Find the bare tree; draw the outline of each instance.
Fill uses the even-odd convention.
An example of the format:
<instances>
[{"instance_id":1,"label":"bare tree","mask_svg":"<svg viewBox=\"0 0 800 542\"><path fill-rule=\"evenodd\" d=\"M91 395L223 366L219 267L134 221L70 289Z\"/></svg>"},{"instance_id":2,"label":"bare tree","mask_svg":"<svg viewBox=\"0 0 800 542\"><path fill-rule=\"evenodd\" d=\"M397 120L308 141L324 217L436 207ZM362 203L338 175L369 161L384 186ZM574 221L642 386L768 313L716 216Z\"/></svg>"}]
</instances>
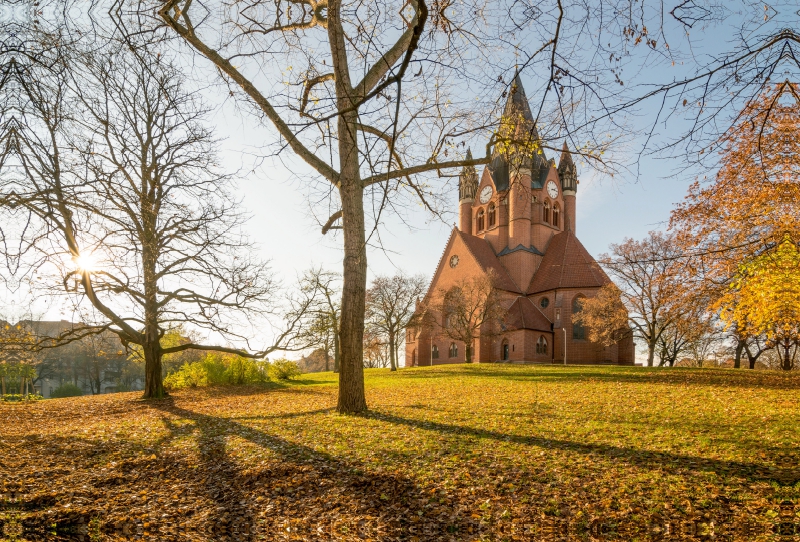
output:
<instances>
[{"instance_id":1,"label":"bare tree","mask_svg":"<svg viewBox=\"0 0 800 542\"><path fill-rule=\"evenodd\" d=\"M115 43L88 52L72 51L61 71L41 70L40 77L23 81L28 98L27 130L15 138L13 147L26 175L26 196L20 201L46 225L48 245L40 247L48 267L56 275L77 304L88 301L100 318L99 324L115 332L125 344L140 346L145 362L145 398L163 397L162 356L186 350L214 350L261 358L273 350L291 348L303 314L312 299L300 296L287 312L288 325L279 332L272 345L254 352L242 328L272 314L276 285L266 263L253 258L253 246L240 231L245 218L231 194L232 178L217 168L214 137L205 126L206 108L186 86L186 81L166 58L146 58L125 44ZM244 344L245 348L192 342L163 347L161 341L167 329L186 323L215 337Z\"/></svg>"},{"instance_id":2,"label":"bare tree","mask_svg":"<svg viewBox=\"0 0 800 542\"><path fill-rule=\"evenodd\" d=\"M330 355L333 350L334 372L339 372L341 355L339 334L341 314L340 301L340 275L318 267L306 271L301 280L301 289L310 298L314 298L315 302L306 309L305 316L307 323L305 328L307 341L310 345L322 348L325 356L325 371L330 370Z\"/></svg>"},{"instance_id":3,"label":"bare tree","mask_svg":"<svg viewBox=\"0 0 800 542\"><path fill-rule=\"evenodd\" d=\"M255 0L222 2L212 12L190 0L166 0L159 11L162 20L196 52L213 64L234 96L241 97L247 111L271 125L279 135L276 153L288 148L309 166L322 183L331 203L321 221L322 233L341 228L344 244L341 337L342 360L338 408L342 413L365 410L362 359L367 271L366 248L385 211L401 211L413 197L436 216L441 216L441 198L436 177L455 175L459 167L490 163L492 146L499 140L521 138L521 145L555 149L551 142L567 134L575 141L590 143L575 145L581 155L598 159L608 146L607 127L614 122L596 123L597 97L616 95L618 76L600 67L606 55L590 55L583 64L581 40L592 31L574 29L594 24L611 4L630 4L629 0L616 0L595 5L558 0L542 7L516 2L469 1L461 5L413 0L408 2L276 1ZM500 105L509 90L514 70L532 70L535 65L541 74L541 101L533 117L549 130L505 135L496 132ZM467 140L478 137L487 150L474 158L466 156ZM613 33L623 37L623 25L612 19ZM517 44L514 59L508 51L510 36ZM595 160L595 165L606 168L612 161ZM375 225L366 223L370 211Z\"/></svg>"},{"instance_id":4,"label":"bare tree","mask_svg":"<svg viewBox=\"0 0 800 542\"><path fill-rule=\"evenodd\" d=\"M389 345L384 334L377 328L368 324L366 327L364 337L364 359L363 366L366 368L386 368L390 363L390 350Z\"/></svg>"},{"instance_id":5,"label":"bare tree","mask_svg":"<svg viewBox=\"0 0 800 542\"><path fill-rule=\"evenodd\" d=\"M438 291L429 304L429 311L425 311L421 316L421 325L428 325L433 332L440 332L452 340L464 342L465 347L465 362L472 363L474 341L480 337L491 337L500 333L506 313L505 307L495 286L496 278L491 270L489 273L462 280L449 288Z\"/></svg>"},{"instance_id":6,"label":"bare tree","mask_svg":"<svg viewBox=\"0 0 800 542\"><path fill-rule=\"evenodd\" d=\"M620 244L611 245L611 254L602 254L599 260L619 289L621 299L628 313L629 322L636 336L646 344L648 352L648 366L653 366L657 347L662 336L675 322L681 315L681 292L686 285L684 272L686 268L686 262L682 259L683 253L669 235L655 231L649 233L647 238L641 241L626 239Z\"/></svg>"},{"instance_id":7,"label":"bare tree","mask_svg":"<svg viewBox=\"0 0 800 542\"><path fill-rule=\"evenodd\" d=\"M389 351L391 371L396 371L398 364L398 351L404 337L403 331L409 324L415 312L415 305L418 299L426 293L427 279L422 275L409 276L400 273L391 277L385 276L376 276L366 294L366 317L367 325L373 327L385 336Z\"/></svg>"}]
</instances>

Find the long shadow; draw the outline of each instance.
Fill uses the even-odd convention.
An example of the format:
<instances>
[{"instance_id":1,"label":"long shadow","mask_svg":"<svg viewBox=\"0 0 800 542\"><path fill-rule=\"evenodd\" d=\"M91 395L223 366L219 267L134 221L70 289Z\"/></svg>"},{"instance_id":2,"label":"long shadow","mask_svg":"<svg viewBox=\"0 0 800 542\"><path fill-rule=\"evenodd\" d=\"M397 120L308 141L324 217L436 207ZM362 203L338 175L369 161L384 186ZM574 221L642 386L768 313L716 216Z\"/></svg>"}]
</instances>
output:
<instances>
[{"instance_id":1,"label":"long shadow","mask_svg":"<svg viewBox=\"0 0 800 542\"><path fill-rule=\"evenodd\" d=\"M709 458L604 444L587 443L558 439L552 439L534 436L525 436L438 422L417 420L412 418L406 418L378 411L371 411L364 416L391 424L402 425L449 435L464 435L550 449L555 449L585 454L595 454L602 455L643 468L658 468L669 473L679 473L683 470L699 470L724 474L725 476L738 475L753 481L776 482L781 485L794 485L800 482L800 467L794 464L778 467L772 467L757 463L717 460Z\"/></svg>"},{"instance_id":2,"label":"long shadow","mask_svg":"<svg viewBox=\"0 0 800 542\"><path fill-rule=\"evenodd\" d=\"M236 420L258 420L281 419L289 419L303 417L311 415L331 413L335 411L335 408L332 407L328 408L324 408L307 411L292 412L280 414L268 415L237 416L233 416L225 419Z\"/></svg>"},{"instance_id":3,"label":"long shadow","mask_svg":"<svg viewBox=\"0 0 800 542\"><path fill-rule=\"evenodd\" d=\"M357 518L370 515L380 517L390 503L402 506L404 518L410 520L416 513L417 489L413 481L400 475L370 472L357 462L350 462L239 423L229 418L221 418L180 408L169 400L152 405L166 414L194 422L190 426L174 424L167 415L162 419L173 438L200 431L197 437L200 446L201 464L199 470L205 477L203 483L206 497L217 505L205 521L213 531L219 527L230 530L236 517L237 540L254 540L259 535L282 532L286 525L260 522L255 509L241 506L253 492L271 491L270 516L274 521L308 518L310 506L315 508L319 527L327 515L333 521L350 516ZM243 472L229 456L224 436L236 436L279 455L279 462L260 468L258 472ZM389 527L400 530L405 522ZM312 414L319 411L309 411L301 414Z\"/></svg>"}]
</instances>

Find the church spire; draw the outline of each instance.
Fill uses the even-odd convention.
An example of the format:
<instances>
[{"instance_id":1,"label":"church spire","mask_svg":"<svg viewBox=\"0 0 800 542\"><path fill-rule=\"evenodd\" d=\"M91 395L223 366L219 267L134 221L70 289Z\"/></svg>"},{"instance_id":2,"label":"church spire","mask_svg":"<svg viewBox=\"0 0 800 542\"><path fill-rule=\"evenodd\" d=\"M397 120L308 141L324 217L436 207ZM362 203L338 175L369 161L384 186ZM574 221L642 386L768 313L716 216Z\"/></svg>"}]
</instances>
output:
<instances>
[{"instance_id":1,"label":"church spire","mask_svg":"<svg viewBox=\"0 0 800 542\"><path fill-rule=\"evenodd\" d=\"M516 71L509 92L503 114L504 117L512 116L520 116L519 120L526 121L533 124L534 120L522 82L518 71Z\"/></svg>"},{"instance_id":2,"label":"church spire","mask_svg":"<svg viewBox=\"0 0 800 542\"><path fill-rule=\"evenodd\" d=\"M532 112L518 71L515 74L509 89L498 133L498 141L494 148L493 157L502 155L518 167L531 168L531 157L536 163L540 162L535 155L541 152L539 145L539 137ZM541 158L545 158L542 153Z\"/></svg>"},{"instance_id":3,"label":"church spire","mask_svg":"<svg viewBox=\"0 0 800 542\"><path fill-rule=\"evenodd\" d=\"M562 190L566 190L577 191L577 171L570 152L568 148L566 139L563 144L561 157L558 166L558 174L561 182Z\"/></svg>"},{"instance_id":4,"label":"church spire","mask_svg":"<svg viewBox=\"0 0 800 542\"><path fill-rule=\"evenodd\" d=\"M476 169L474 165L465 165L462 169L459 179L459 201L469 200L470 201L474 200L478 185L478 177ZM471 160L473 159L470 148L467 148L466 160Z\"/></svg>"}]
</instances>

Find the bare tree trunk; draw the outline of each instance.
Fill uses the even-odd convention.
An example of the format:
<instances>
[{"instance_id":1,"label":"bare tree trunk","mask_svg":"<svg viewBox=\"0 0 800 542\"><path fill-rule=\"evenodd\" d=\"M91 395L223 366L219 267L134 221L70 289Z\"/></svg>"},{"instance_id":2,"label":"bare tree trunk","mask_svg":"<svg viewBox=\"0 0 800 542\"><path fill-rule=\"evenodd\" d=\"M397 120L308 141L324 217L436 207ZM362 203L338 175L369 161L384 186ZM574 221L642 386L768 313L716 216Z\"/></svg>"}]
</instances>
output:
<instances>
[{"instance_id":1,"label":"bare tree trunk","mask_svg":"<svg viewBox=\"0 0 800 542\"><path fill-rule=\"evenodd\" d=\"M390 371L397 371L396 347L395 343L396 341L395 337L395 333L389 332L388 336L389 340L390 360Z\"/></svg>"},{"instance_id":2,"label":"bare tree trunk","mask_svg":"<svg viewBox=\"0 0 800 542\"><path fill-rule=\"evenodd\" d=\"M342 206L342 223L344 242L343 281L340 330L341 352L338 405L337 410L342 413L358 413L367 409L364 390L363 369L363 345L367 267L363 197L364 190L361 178L358 151L358 114L354 107L358 100L352 88L347 57L340 2L333 0L328 4L328 33L334 69L338 111L342 112L337 119L338 126L340 171L339 182L339 193Z\"/></svg>"},{"instance_id":3,"label":"bare tree trunk","mask_svg":"<svg viewBox=\"0 0 800 542\"><path fill-rule=\"evenodd\" d=\"M655 346L657 346L653 343L649 343L651 344L648 344L648 367L654 367Z\"/></svg>"},{"instance_id":4,"label":"bare tree trunk","mask_svg":"<svg viewBox=\"0 0 800 542\"><path fill-rule=\"evenodd\" d=\"M783 346L784 350L784 354L781 366L782 370L788 371L792 369L793 364L790 358L790 349L791 345L789 341L785 340Z\"/></svg>"},{"instance_id":5,"label":"bare tree trunk","mask_svg":"<svg viewBox=\"0 0 800 542\"><path fill-rule=\"evenodd\" d=\"M741 360L742 354L744 350L745 342L742 340L738 340L737 345L735 351L734 364L734 368L741 368Z\"/></svg>"},{"instance_id":6,"label":"bare tree trunk","mask_svg":"<svg viewBox=\"0 0 800 542\"><path fill-rule=\"evenodd\" d=\"M363 375L363 346L365 299L367 276L363 205L363 192L357 170L358 165L355 159L355 146L351 146L355 171L350 175L343 172L340 192L343 209L344 259L342 301L342 311L340 329L341 354L338 411L344 413L356 413L366 410ZM351 126L342 126L340 130L340 134L348 130Z\"/></svg>"},{"instance_id":7,"label":"bare tree trunk","mask_svg":"<svg viewBox=\"0 0 800 542\"><path fill-rule=\"evenodd\" d=\"M465 362L468 363L472 363L472 350L471 341L466 343L465 344Z\"/></svg>"},{"instance_id":8,"label":"bare tree trunk","mask_svg":"<svg viewBox=\"0 0 800 542\"><path fill-rule=\"evenodd\" d=\"M156 338L155 342L147 341L142 347L145 360L145 383L144 398L164 398L166 394L163 386L161 354L161 349L156 333Z\"/></svg>"},{"instance_id":9,"label":"bare tree trunk","mask_svg":"<svg viewBox=\"0 0 800 542\"><path fill-rule=\"evenodd\" d=\"M334 372L339 374L340 370L340 363L341 357L340 340L339 331L337 328L334 338Z\"/></svg>"}]
</instances>

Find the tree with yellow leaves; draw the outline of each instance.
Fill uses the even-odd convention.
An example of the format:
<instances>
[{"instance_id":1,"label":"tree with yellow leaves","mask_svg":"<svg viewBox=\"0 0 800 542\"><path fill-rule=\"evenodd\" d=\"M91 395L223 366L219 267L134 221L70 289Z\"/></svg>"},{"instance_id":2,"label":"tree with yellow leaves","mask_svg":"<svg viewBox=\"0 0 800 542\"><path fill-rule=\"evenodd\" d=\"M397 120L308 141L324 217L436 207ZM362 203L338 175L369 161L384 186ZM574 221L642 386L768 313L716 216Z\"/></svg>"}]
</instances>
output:
<instances>
[{"instance_id":1,"label":"tree with yellow leaves","mask_svg":"<svg viewBox=\"0 0 800 542\"><path fill-rule=\"evenodd\" d=\"M777 247L758 256L741 265L738 273L726 293L715 303L728 327L735 325L738 330L752 336L765 335L772 344L783 347L783 358L782 369L791 370L793 365L790 350L800 344L800 250L788 232Z\"/></svg>"},{"instance_id":2,"label":"tree with yellow leaves","mask_svg":"<svg viewBox=\"0 0 800 542\"><path fill-rule=\"evenodd\" d=\"M797 317L792 315L793 292L798 279L791 267L796 249L795 240L800 239L800 215L797 211L797 202L800 196L800 99L798 85L788 82L766 87L764 92L743 109L737 122L719 142L721 150L720 169L711 183L694 182L684 202L672 213L671 225L677 232L678 243L690 262L703 296L709 299L708 308L721 311L728 330L733 330L737 340L737 356L746 349L752 367L755 361L747 345L765 336L767 347L784 346L784 369L790 365L788 353L797 336Z\"/></svg>"}]
</instances>

